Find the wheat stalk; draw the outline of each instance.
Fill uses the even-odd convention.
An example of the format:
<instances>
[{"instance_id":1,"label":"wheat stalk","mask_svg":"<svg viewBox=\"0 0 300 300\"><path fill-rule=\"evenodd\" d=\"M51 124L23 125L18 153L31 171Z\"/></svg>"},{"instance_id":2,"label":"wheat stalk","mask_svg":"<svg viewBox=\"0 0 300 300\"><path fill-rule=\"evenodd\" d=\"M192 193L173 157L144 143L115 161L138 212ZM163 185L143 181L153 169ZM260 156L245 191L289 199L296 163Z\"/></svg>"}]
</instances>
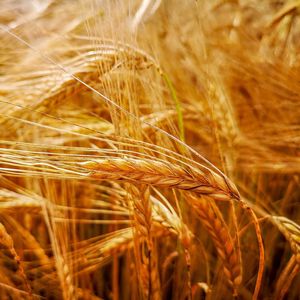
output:
<instances>
[{"instance_id":1,"label":"wheat stalk","mask_svg":"<svg viewBox=\"0 0 300 300\"><path fill-rule=\"evenodd\" d=\"M298 261L297 260L296 255L293 255L288 262L286 266L280 275L280 276L277 281L276 286L275 293L274 295L276 300L282 300L286 294L291 285L293 280L300 270L300 265Z\"/></svg>"},{"instance_id":2,"label":"wheat stalk","mask_svg":"<svg viewBox=\"0 0 300 300\"><path fill-rule=\"evenodd\" d=\"M135 243L136 258L140 260L137 264L138 268L140 264L140 274L143 287L143 293L146 299L160 299L160 287L157 264L156 255L153 242L152 231L152 203L150 200L150 192L148 186L142 186L140 190L133 187L131 187L132 192L131 197L132 195L133 215L135 227L138 236L136 236L138 244ZM140 237L145 239L146 243L139 243Z\"/></svg>"}]
</instances>

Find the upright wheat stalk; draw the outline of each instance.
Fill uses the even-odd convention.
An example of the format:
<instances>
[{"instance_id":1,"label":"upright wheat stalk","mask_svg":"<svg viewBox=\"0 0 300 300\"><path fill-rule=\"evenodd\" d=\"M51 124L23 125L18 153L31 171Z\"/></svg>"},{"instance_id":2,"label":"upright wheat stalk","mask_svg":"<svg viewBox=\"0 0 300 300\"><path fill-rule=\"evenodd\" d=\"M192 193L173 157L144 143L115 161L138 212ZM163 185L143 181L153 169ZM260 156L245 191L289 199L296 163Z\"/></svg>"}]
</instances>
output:
<instances>
[{"instance_id":1,"label":"upright wheat stalk","mask_svg":"<svg viewBox=\"0 0 300 300\"><path fill-rule=\"evenodd\" d=\"M132 192L133 197L132 201L133 205L134 214L133 214L135 226L136 231L138 236L135 237L136 240L144 239L146 241L138 244L139 245L135 245L136 252L141 261L141 268L140 272L142 284L144 288L143 291L146 299L150 299L157 300L161 298L160 293L160 286L158 273L157 260L154 246L153 242L152 229L153 225L152 214L152 204L150 200L150 195L149 186L143 185L139 190L133 187L132 188L133 194Z\"/></svg>"}]
</instances>

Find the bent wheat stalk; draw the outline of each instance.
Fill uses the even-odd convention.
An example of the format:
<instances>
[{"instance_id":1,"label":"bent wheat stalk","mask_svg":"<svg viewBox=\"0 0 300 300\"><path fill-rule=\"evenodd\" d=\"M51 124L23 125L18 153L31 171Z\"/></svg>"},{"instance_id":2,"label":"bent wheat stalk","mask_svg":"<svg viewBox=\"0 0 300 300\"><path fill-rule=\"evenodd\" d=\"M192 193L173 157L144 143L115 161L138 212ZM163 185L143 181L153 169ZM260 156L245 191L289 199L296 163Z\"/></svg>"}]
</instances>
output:
<instances>
[{"instance_id":1,"label":"bent wheat stalk","mask_svg":"<svg viewBox=\"0 0 300 300\"><path fill-rule=\"evenodd\" d=\"M297 263L296 255L293 255L288 262L284 269L280 275L279 279L277 281L276 285L275 294L274 296L276 300L282 300L286 294L291 285L293 281L293 280L300 270L300 266L298 262Z\"/></svg>"}]
</instances>

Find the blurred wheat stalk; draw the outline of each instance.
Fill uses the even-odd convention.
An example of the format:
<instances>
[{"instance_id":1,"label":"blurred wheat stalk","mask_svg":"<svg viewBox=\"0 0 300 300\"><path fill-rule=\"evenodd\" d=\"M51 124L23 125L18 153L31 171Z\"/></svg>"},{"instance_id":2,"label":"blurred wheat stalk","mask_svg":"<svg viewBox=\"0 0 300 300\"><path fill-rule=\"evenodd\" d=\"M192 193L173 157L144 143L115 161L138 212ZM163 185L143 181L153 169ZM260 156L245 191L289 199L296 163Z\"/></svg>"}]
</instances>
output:
<instances>
[{"instance_id":1,"label":"blurred wheat stalk","mask_svg":"<svg viewBox=\"0 0 300 300\"><path fill-rule=\"evenodd\" d=\"M251 0L222 1L136 0L129 1L3 0L1 4L0 31L0 299L279 299L298 299L300 280L300 213L299 209L300 133L299 65L300 35L299 1Z\"/></svg>"}]
</instances>

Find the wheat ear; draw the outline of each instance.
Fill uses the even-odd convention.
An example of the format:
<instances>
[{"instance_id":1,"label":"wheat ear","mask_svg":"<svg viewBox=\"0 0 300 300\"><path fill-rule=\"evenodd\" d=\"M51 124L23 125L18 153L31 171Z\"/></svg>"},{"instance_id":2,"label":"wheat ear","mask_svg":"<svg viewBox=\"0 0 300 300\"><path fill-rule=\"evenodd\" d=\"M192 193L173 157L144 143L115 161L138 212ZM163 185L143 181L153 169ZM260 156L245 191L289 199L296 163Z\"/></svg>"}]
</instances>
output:
<instances>
[{"instance_id":1,"label":"wheat ear","mask_svg":"<svg viewBox=\"0 0 300 300\"><path fill-rule=\"evenodd\" d=\"M296 261L300 266L300 226L296 223L292 221L285 217L279 216L272 216L272 219L275 224L281 232L289 242L291 246L291 248L295 256Z\"/></svg>"},{"instance_id":2,"label":"wheat ear","mask_svg":"<svg viewBox=\"0 0 300 300\"><path fill-rule=\"evenodd\" d=\"M224 272L231 287L235 296L237 295L237 289L240 284L242 280L242 269L241 265L240 256L236 249L228 228L217 206L211 198L206 196L202 196L199 198L191 194L187 196L187 199L195 209L198 216L202 222L204 226L209 233L213 241L216 248L218 254L224 265Z\"/></svg>"},{"instance_id":3,"label":"wheat ear","mask_svg":"<svg viewBox=\"0 0 300 300\"><path fill-rule=\"evenodd\" d=\"M80 163L81 166L92 171L87 175L92 178L98 179L115 180L143 184L147 184L159 187L176 188L176 189L187 190L200 194L208 195L217 200L223 200L240 199L240 197L236 187L225 178L207 169L205 173L198 169L183 167L166 162L154 161L156 160L149 161L144 159L115 158L111 159L102 159Z\"/></svg>"},{"instance_id":4,"label":"wheat ear","mask_svg":"<svg viewBox=\"0 0 300 300\"><path fill-rule=\"evenodd\" d=\"M27 279L22 263L14 247L14 243L12 238L11 237L7 232L4 226L0 222L0 243L7 247L17 263L20 274L23 279L28 293L31 299L33 299L33 297L31 287Z\"/></svg>"}]
</instances>

